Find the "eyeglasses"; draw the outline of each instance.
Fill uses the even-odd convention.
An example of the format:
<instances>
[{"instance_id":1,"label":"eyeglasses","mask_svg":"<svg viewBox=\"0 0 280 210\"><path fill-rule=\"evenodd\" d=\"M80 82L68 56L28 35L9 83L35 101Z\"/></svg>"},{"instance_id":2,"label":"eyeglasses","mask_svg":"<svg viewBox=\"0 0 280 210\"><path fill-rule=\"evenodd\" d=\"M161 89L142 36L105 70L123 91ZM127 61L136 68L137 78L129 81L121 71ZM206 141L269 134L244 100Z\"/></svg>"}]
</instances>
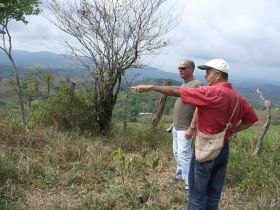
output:
<instances>
[{"instance_id":1,"label":"eyeglasses","mask_svg":"<svg viewBox=\"0 0 280 210\"><path fill-rule=\"evenodd\" d=\"M184 70L188 68L192 68L189 66L185 67L178 67L179 70Z\"/></svg>"}]
</instances>

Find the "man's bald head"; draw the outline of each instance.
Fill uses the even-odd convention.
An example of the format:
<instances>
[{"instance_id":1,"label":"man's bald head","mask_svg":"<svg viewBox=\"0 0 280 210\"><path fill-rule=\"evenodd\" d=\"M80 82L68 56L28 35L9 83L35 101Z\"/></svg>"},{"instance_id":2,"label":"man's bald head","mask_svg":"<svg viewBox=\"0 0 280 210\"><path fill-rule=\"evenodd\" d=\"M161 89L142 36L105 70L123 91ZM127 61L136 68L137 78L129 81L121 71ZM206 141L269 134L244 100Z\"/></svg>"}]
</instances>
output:
<instances>
[{"instance_id":1,"label":"man's bald head","mask_svg":"<svg viewBox=\"0 0 280 210\"><path fill-rule=\"evenodd\" d=\"M189 59L182 59L180 63L181 65L186 66L190 66L194 72L195 66L194 61L193 61Z\"/></svg>"}]
</instances>

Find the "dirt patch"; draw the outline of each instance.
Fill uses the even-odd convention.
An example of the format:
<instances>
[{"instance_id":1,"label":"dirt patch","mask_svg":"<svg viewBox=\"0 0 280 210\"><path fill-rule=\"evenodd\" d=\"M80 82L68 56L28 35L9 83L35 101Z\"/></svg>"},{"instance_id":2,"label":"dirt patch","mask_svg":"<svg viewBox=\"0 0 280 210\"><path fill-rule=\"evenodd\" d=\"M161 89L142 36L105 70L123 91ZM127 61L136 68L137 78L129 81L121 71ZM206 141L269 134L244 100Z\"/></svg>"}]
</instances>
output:
<instances>
[{"instance_id":1,"label":"dirt patch","mask_svg":"<svg viewBox=\"0 0 280 210\"><path fill-rule=\"evenodd\" d=\"M76 194L75 196L72 192L68 192L64 190L53 189L49 190L48 191L37 188L33 189L28 189L23 191L22 194L25 199L25 204L23 207L23 202L21 202L21 205L17 205L14 209L21 209L25 208L26 209L41 210L62 209L82 209L79 207L78 198Z\"/></svg>"}]
</instances>

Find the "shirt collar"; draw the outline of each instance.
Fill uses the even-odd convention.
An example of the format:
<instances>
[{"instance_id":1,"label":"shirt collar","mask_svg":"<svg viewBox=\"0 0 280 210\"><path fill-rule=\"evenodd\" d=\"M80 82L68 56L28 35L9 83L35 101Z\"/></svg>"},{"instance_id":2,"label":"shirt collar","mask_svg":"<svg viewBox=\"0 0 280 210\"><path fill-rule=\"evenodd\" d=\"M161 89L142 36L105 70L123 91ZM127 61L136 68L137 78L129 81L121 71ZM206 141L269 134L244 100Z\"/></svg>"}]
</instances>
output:
<instances>
[{"instance_id":1,"label":"shirt collar","mask_svg":"<svg viewBox=\"0 0 280 210\"><path fill-rule=\"evenodd\" d=\"M225 87L233 89L232 88L232 84L228 82L220 82L211 86L220 87Z\"/></svg>"}]
</instances>

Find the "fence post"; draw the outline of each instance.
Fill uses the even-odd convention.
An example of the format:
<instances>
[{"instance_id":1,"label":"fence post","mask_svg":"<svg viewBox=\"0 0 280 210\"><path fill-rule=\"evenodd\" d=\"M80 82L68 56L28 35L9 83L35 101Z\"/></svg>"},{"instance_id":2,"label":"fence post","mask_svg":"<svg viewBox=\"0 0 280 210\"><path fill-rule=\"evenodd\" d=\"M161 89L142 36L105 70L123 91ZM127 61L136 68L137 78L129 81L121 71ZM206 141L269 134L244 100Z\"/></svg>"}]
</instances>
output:
<instances>
[{"instance_id":1,"label":"fence post","mask_svg":"<svg viewBox=\"0 0 280 210\"><path fill-rule=\"evenodd\" d=\"M262 132L257 145L256 146L255 151L253 153L254 156L257 156L260 152L261 151L264 139L264 137L270 126L271 116L271 105L270 101L265 99L262 93L258 88L256 91L258 95L266 109L267 114L266 119L266 121L264 125L263 126Z\"/></svg>"},{"instance_id":2,"label":"fence post","mask_svg":"<svg viewBox=\"0 0 280 210\"><path fill-rule=\"evenodd\" d=\"M159 103L156 109L155 110L155 111L151 120L151 123L150 124L152 128L158 127L157 126L159 123L162 117L165 106L166 101L167 97L167 96L162 94L160 98ZM172 84L169 80L165 80L164 86L171 86Z\"/></svg>"}]
</instances>

